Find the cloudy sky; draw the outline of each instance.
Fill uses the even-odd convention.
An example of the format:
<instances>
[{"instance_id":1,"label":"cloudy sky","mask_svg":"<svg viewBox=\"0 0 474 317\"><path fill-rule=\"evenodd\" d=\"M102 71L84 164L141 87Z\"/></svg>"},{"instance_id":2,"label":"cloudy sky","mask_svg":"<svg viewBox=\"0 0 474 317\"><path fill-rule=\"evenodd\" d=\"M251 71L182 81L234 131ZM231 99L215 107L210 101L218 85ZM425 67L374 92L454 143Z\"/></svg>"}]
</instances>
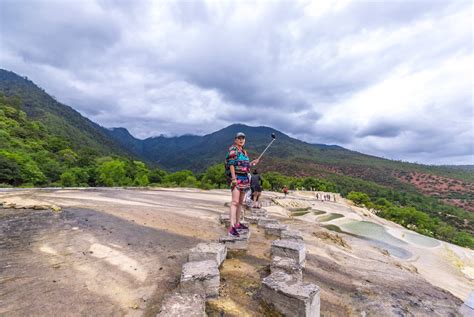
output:
<instances>
[{"instance_id":1,"label":"cloudy sky","mask_svg":"<svg viewBox=\"0 0 474 317\"><path fill-rule=\"evenodd\" d=\"M358 151L388 158L434 164L474 164L473 70L473 5L471 1L426 0L422 1L219 1L45 0L41 1L1 0L0 5L0 67L27 76L60 101L69 105L96 122L107 127L125 126L138 138L160 135L206 134L235 123L271 126L294 137L313 143L337 144Z\"/></svg>"}]
</instances>

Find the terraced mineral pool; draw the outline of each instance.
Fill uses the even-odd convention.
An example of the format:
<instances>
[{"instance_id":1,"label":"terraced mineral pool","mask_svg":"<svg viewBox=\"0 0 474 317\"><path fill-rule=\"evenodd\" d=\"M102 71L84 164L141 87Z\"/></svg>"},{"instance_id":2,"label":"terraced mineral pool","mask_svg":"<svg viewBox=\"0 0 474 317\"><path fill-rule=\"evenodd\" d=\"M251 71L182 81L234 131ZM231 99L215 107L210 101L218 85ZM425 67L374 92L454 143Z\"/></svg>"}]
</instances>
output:
<instances>
[{"instance_id":1,"label":"terraced mineral pool","mask_svg":"<svg viewBox=\"0 0 474 317\"><path fill-rule=\"evenodd\" d=\"M411 243L426 247L436 247L440 245L440 242L435 239L429 237L414 233L410 232L406 232L404 235L404 239L410 242Z\"/></svg>"},{"instance_id":2,"label":"terraced mineral pool","mask_svg":"<svg viewBox=\"0 0 474 317\"><path fill-rule=\"evenodd\" d=\"M403 259L408 259L413 255L402 247L407 244L407 243L391 235L387 232L383 226L371 222L363 221L352 221L339 225L342 231L364 238L372 242L375 246L383 248L387 250L390 254Z\"/></svg>"},{"instance_id":3,"label":"terraced mineral pool","mask_svg":"<svg viewBox=\"0 0 474 317\"><path fill-rule=\"evenodd\" d=\"M314 215L321 215L327 213L324 211L319 210L315 209L310 210L312 211Z\"/></svg>"},{"instance_id":4,"label":"terraced mineral pool","mask_svg":"<svg viewBox=\"0 0 474 317\"><path fill-rule=\"evenodd\" d=\"M294 216L302 216L309 213L309 211L297 211L295 212L291 212L291 215Z\"/></svg>"},{"instance_id":5,"label":"terraced mineral pool","mask_svg":"<svg viewBox=\"0 0 474 317\"><path fill-rule=\"evenodd\" d=\"M322 222L326 222L343 217L343 215L338 213L330 213L328 214L317 218L317 221Z\"/></svg>"}]
</instances>

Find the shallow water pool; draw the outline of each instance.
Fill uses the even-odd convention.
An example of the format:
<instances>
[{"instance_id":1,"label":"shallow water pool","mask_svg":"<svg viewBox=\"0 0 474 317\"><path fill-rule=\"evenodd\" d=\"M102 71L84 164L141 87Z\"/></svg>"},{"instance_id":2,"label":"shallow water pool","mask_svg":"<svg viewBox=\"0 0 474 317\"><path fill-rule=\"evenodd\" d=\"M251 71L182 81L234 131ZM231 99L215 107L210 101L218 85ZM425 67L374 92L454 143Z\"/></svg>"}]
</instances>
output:
<instances>
[{"instance_id":1,"label":"shallow water pool","mask_svg":"<svg viewBox=\"0 0 474 317\"><path fill-rule=\"evenodd\" d=\"M440 242L433 238L414 233L410 232L406 232L405 234L404 232L404 239L410 242L411 243L426 247L436 247L440 245Z\"/></svg>"},{"instance_id":2,"label":"shallow water pool","mask_svg":"<svg viewBox=\"0 0 474 317\"><path fill-rule=\"evenodd\" d=\"M383 248L389 251L391 255L393 255L399 258L406 259L410 258L413 254L402 247L408 243L399 239L393 236L387 232L383 226L371 222L363 221L352 221L343 224L339 226L342 231L364 238L372 242L375 246Z\"/></svg>"},{"instance_id":3,"label":"shallow water pool","mask_svg":"<svg viewBox=\"0 0 474 317\"><path fill-rule=\"evenodd\" d=\"M342 218L343 216L342 214L336 213L329 213L329 214L319 217L316 220L319 222L328 222L335 219Z\"/></svg>"}]
</instances>

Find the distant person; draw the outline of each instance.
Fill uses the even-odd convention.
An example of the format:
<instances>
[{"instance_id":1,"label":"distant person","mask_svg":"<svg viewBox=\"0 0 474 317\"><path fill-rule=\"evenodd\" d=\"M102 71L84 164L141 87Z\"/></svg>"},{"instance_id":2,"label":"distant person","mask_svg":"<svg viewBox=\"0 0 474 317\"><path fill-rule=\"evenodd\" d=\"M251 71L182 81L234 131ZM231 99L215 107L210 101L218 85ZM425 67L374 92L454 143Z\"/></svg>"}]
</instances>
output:
<instances>
[{"instance_id":1,"label":"distant person","mask_svg":"<svg viewBox=\"0 0 474 317\"><path fill-rule=\"evenodd\" d=\"M240 236L236 229L248 229L248 227L240 223L242 206L246 193L250 187L250 180L249 178L250 166L254 166L258 164L259 160L250 161L246 151L243 147L245 143L245 134L239 131L235 136L233 145L228 150L225 161L226 173L231 190L230 225L228 232L229 235L234 236Z\"/></svg>"},{"instance_id":2,"label":"distant person","mask_svg":"<svg viewBox=\"0 0 474 317\"><path fill-rule=\"evenodd\" d=\"M319 200L319 195L320 194L316 193L316 200Z\"/></svg>"},{"instance_id":3,"label":"distant person","mask_svg":"<svg viewBox=\"0 0 474 317\"><path fill-rule=\"evenodd\" d=\"M261 204L259 201L260 196L262 191L263 181L261 177L258 173L257 169L255 169L251 177L251 188L253 195L253 207L256 208L261 208Z\"/></svg>"},{"instance_id":4,"label":"distant person","mask_svg":"<svg viewBox=\"0 0 474 317\"><path fill-rule=\"evenodd\" d=\"M283 192L285 196L285 199L288 193L288 187L285 185L283 188Z\"/></svg>"},{"instance_id":5,"label":"distant person","mask_svg":"<svg viewBox=\"0 0 474 317\"><path fill-rule=\"evenodd\" d=\"M333 194L334 202L336 202L336 196L334 195Z\"/></svg>"}]
</instances>

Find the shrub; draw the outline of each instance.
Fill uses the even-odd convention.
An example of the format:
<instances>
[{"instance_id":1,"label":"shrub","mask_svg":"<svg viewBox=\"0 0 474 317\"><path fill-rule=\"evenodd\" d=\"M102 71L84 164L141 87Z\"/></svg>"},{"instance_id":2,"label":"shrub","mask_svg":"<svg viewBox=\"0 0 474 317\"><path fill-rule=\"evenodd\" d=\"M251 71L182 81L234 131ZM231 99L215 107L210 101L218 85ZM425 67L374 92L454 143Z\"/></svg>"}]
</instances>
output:
<instances>
[{"instance_id":1,"label":"shrub","mask_svg":"<svg viewBox=\"0 0 474 317\"><path fill-rule=\"evenodd\" d=\"M351 191L347 196L348 199L352 201L358 206L362 206L367 205L370 201L370 199L368 195L364 193Z\"/></svg>"}]
</instances>

